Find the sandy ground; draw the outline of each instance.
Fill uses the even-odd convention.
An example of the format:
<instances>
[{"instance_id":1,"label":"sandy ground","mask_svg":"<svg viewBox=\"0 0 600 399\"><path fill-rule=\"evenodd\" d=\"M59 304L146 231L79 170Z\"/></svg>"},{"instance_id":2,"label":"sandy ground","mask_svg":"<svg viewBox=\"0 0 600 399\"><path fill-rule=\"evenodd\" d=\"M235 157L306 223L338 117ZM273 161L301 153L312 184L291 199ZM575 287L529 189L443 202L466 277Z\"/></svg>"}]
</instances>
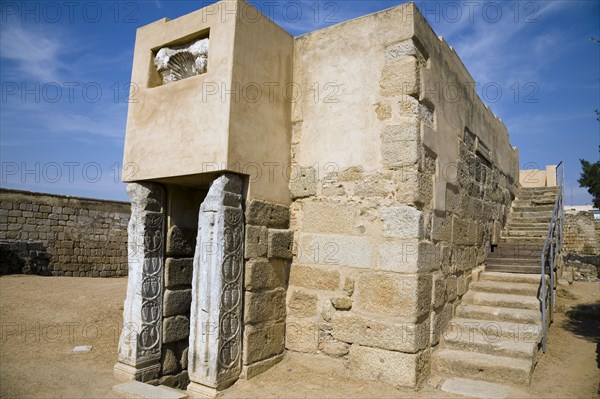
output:
<instances>
[{"instance_id":1,"label":"sandy ground","mask_svg":"<svg viewBox=\"0 0 600 399\"><path fill-rule=\"evenodd\" d=\"M111 398L111 387L118 382L112 375L112 368L117 358L116 351L127 279L107 279L19 276L3 276L0 280L0 398ZM531 387L520 389L518 397L541 398L596 398L600 375L600 283L575 282L559 300L554 322L550 330L549 348L536 367ZM224 397L289 398L327 397L332 398L411 397L416 398L442 398L459 397L435 389L429 385L418 391L394 387L376 382L352 379L346 375L342 364L331 359L288 353L283 362L267 372L249 381L239 381L226 393ZM93 345L92 352L74 354L71 350L78 345Z\"/></svg>"}]
</instances>

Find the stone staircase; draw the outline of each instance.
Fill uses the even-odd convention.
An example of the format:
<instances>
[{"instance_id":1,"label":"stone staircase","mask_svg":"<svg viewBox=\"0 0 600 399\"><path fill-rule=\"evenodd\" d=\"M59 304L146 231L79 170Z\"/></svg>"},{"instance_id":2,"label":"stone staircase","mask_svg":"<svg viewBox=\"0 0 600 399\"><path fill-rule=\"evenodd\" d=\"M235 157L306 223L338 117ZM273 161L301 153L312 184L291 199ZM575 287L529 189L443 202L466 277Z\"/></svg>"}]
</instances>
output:
<instances>
[{"instance_id":1,"label":"stone staircase","mask_svg":"<svg viewBox=\"0 0 600 399\"><path fill-rule=\"evenodd\" d=\"M434 355L435 372L445 377L455 376L479 380L517 384L529 384L534 367L537 361L542 334L540 304L538 297L539 283L540 279L539 274L522 274L485 271L481 273L479 281L473 282L457 308L455 317L451 320L443 339L442 346Z\"/></svg>"},{"instance_id":2,"label":"stone staircase","mask_svg":"<svg viewBox=\"0 0 600 399\"><path fill-rule=\"evenodd\" d=\"M512 204L511 211L500 241L488 254L486 260L486 271L510 272L515 273L540 273L540 258L552 216L559 187L544 187L542 188L522 188L517 198Z\"/></svg>"},{"instance_id":3,"label":"stone staircase","mask_svg":"<svg viewBox=\"0 0 600 399\"><path fill-rule=\"evenodd\" d=\"M552 216L558 188L521 189L519 197L513 202L509 219L499 244L487 256L485 269L471 285L456 309L455 316L450 322L439 349L434 354L434 372L448 381L470 384L483 389L497 389L488 382L501 383L511 385L528 385L541 351L542 329L541 302L539 298L540 282L540 263L541 253Z\"/></svg>"}]
</instances>

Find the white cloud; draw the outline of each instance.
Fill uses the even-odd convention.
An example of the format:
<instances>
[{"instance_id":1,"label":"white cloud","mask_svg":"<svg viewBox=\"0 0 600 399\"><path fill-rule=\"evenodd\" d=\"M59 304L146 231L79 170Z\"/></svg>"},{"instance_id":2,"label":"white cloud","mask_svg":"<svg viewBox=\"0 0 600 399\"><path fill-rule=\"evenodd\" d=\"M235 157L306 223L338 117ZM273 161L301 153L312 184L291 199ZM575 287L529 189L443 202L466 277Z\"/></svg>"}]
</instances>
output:
<instances>
[{"instance_id":1,"label":"white cloud","mask_svg":"<svg viewBox=\"0 0 600 399\"><path fill-rule=\"evenodd\" d=\"M63 57L67 50L67 38L57 27L47 25L42 28L32 25L25 26L16 22L12 21L0 24L0 57L15 62L18 67L10 72L10 78L22 80L33 80L45 82L61 81L60 76L70 69L67 63L63 62ZM7 74L3 72L5 79Z\"/></svg>"}]
</instances>

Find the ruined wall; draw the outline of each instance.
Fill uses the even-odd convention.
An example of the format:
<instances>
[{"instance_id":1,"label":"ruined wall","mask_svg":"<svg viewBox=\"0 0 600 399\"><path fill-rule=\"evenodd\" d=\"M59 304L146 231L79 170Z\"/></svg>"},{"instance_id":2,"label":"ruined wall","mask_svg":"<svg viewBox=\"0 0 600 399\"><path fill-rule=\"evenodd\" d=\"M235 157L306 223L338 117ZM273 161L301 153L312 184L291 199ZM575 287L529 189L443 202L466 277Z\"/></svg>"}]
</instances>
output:
<instances>
[{"instance_id":1,"label":"ruined wall","mask_svg":"<svg viewBox=\"0 0 600 399\"><path fill-rule=\"evenodd\" d=\"M594 220L594 215L590 212L579 212L574 214L570 213L565 214L564 225L564 245L563 256L564 268L568 277L576 280L593 281L598 281L600 278L600 220Z\"/></svg>"},{"instance_id":2,"label":"ruined wall","mask_svg":"<svg viewBox=\"0 0 600 399\"><path fill-rule=\"evenodd\" d=\"M573 253L583 255L600 255L600 221L596 220L591 212L579 212L575 214L565 214L564 227L564 250L568 253Z\"/></svg>"},{"instance_id":3,"label":"ruined wall","mask_svg":"<svg viewBox=\"0 0 600 399\"><path fill-rule=\"evenodd\" d=\"M295 244L287 297L286 349L340 358L356 376L407 386L418 386L428 377L431 351L436 347L460 297L467 291L473 269L482 263L489 243L498 239L518 183L518 153L510 146L505 126L468 90L474 83L457 56L446 43L438 39L412 4L407 4L296 38L294 79L305 92L314 84L335 86L337 95L324 105L306 97L293 105L292 157L293 171L290 186L292 196L291 221ZM460 100L450 100L442 89L450 84L457 88Z\"/></svg>"},{"instance_id":4,"label":"ruined wall","mask_svg":"<svg viewBox=\"0 0 600 399\"><path fill-rule=\"evenodd\" d=\"M130 214L130 204L124 202L106 201L12 190L2 189L0 193L0 240L27 242L40 242L43 250L50 254L50 262L47 269L30 272L40 274L49 274L58 276L114 277L127 275L127 225Z\"/></svg>"}]
</instances>

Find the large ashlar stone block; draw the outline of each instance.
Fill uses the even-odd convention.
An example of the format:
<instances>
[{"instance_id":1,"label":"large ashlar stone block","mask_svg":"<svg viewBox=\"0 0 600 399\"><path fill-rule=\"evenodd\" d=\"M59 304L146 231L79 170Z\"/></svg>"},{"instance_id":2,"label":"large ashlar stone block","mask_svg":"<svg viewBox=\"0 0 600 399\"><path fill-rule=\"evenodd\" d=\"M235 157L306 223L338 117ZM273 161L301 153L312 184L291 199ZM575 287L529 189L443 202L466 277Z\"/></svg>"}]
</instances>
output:
<instances>
[{"instance_id":1,"label":"large ashlar stone block","mask_svg":"<svg viewBox=\"0 0 600 399\"><path fill-rule=\"evenodd\" d=\"M292 258L293 236L293 230L275 229L269 229L267 242L268 242L268 258L290 259Z\"/></svg>"},{"instance_id":2,"label":"large ashlar stone block","mask_svg":"<svg viewBox=\"0 0 600 399\"><path fill-rule=\"evenodd\" d=\"M430 202L432 193L431 181L427 179L421 171L419 171L417 165L411 165L405 164L396 170L394 178L396 193L395 198L398 203L407 204L426 204Z\"/></svg>"},{"instance_id":3,"label":"large ashlar stone block","mask_svg":"<svg viewBox=\"0 0 600 399\"><path fill-rule=\"evenodd\" d=\"M446 280L442 272L439 271L433 274L432 291L432 304L433 308L437 308L445 303L446 295Z\"/></svg>"},{"instance_id":4,"label":"large ashlar stone block","mask_svg":"<svg viewBox=\"0 0 600 399\"><path fill-rule=\"evenodd\" d=\"M340 273L336 270L328 270L323 267L315 266L308 266L294 263L291 267L289 284L291 285L314 289L334 291L338 289L340 285Z\"/></svg>"},{"instance_id":5,"label":"large ashlar stone block","mask_svg":"<svg viewBox=\"0 0 600 399\"><path fill-rule=\"evenodd\" d=\"M360 211L357 205L351 204L342 204L322 202L304 202L302 210L302 231L306 232L325 233L348 234L352 234L357 223L358 216Z\"/></svg>"},{"instance_id":6,"label":"large ashlar stone block","mask_svg":"<svg viewBox=\"0 0 600 399\"><path fill-rule=\"evenodd\" d=\"M435 247L432 243L425 241L412 240L388 241L379 244L379 262L378 267L383 270L401 273L418 273L427 272L438 267L437 251Z\"/></svg>"},{"instance_id":7,"label":"large ashlar stone block","mask_svg":"<svg viewBox=\"0 0 600 399\"><path fill-rule=\"evenodd\" d=\"M166 317L181 314L188 314L190 310L190 307L192 299L192 293L191 289L177 290L173 290L167 289L164 294L163 303L163 316Z\"/></svg>"},{"instance_id":8,"label":"large ashlar stone block","mask_svg":"<svg viewBox=\"0 0 600 399\"><path fill-rule=\"evenodd\" d=\"M286 313L286 290L278 287L277 289L258 292L245 292L244 311L244 322L248 324L256 324L267 321L275 321L284 320Z\"/></svg>"},{"instance_id":9,"label":"large ashlar stone block","mask_svg":"<svg viewBox=\"0 0 600 399\"><path fill-rule=\"evenodd\" d=\"M293 199L301 198L316 195L317 185L317 173L315 167L309 167L293 166L289 186L290 192Z\"/></svg>"},{"instance_id":10,"label":"large ashlar stone block","mask_svg":"<svg viewBox=\"0 0 600 399\"><path fill-rule=\"evenodd\" d=\"M385 126L381 134L381 149L383 165L388 168L406 167L408 165L417 163L420 158L420 128L417 120L398 125Z\"/></svg>"},{"instance_id":11,"label":"large ashlar stone block","mask_svg":"<svg viewBox=\"0 0 600 399\"><path fill-rule=\"evenodd\" d=\"M167 258L165 266L165 288L173 288L179 286L184 286L191 285L193 272L193 258L180 258L182 259Z\"/></svg>"},{"instance_id":12,"label":"large ashlar stone block","mask_svg":"<svg viewBox=\"0 0 600 399\"><path fill-rule=\"evenodd\" d=\"M452 243L459 245L465 245L472 244L469 239L469 222L457 216L452 216ZM476 228L475 231L476 234Z\"/></svg>"},{"instance_id":13,"label":"large ashlar stone block","mask_svg":"<svg viewBox=\"0 0 600 399\"><path fill-rule=\"evenodd\" d=\"M413 354L385 350L357 345L352 345L348 357L348 368L356 377L361 378L375 380L398 386L416 387L420 386L428 377L430 368L430 355L428 350Z\"/></svg>"},{"instance_id":14,"label":"large ashlar stone block","mask_svg":"<svg viewBox=\"0 0 600 399\"><path fill-rule=\"evenodd\" d=\"M263 226L257 226L247 225L245 233L245 258L267 257L268 245L267 239L268 235L268 229Z\"/></svg>"},{"instance_id":15,"label":"large ashlar stone block","mask_svg":"<svg viewBox=\"0 0 600 399\"><path fill-rule=\"evenodd\" d=\"M431 275L416 275L389 273L366 272L360 274L357 279L357 288L354 297L354 308L362 311L390 317L404 317L417 318L430 310L432 281Z\"/></svg>"},{"instance_id":16,"label":"large ashlar stone block","mask_svg":"<svg viewBox=\"0 0 600 399\"><path fill-rule=\"evenodd\" d=\"M195 231L190 229L182 228L178 226L172 226L167 233L166 248L166 252L167 256L191 257L194 253L195 241L195 236L194 238Z\"/></svg>"},{"instance_id":17,"label":"large ashlar stone block","mask_svg":"<svg viewBox=\"0 0 600 399\"><path fill-rule=\"evenodd\" d=\"M320 325L316 320L312 319L297 320L299 319L288 318L286 321L286 334L285 345L286 349L299 352L310 353L315 353L317 352L320 340Z\"/></svg>"},{"instance_id":18,"label":"large ashlar stone block","mask_svg":"<svg viewBox=\"0 0 600 399\"><path fill-rule=\"evenodd\" d=\"M131 200L131 216L128 227L128 282L123 314L124 320L124 327L119 340L119 361L115 367L115 373L131 379L142 380L152 379L158 376L159 364L161 357L161 343L163 339L162 322L163 311L162 306L164 251L164 230L165 220L164 209L165 195L163 189L158 185L150 183L134 183L127 186L128 194Z\"/></svg>"},{"instance_id":19,"label":"large ashlar stone block","mask_svg":"<svg viewBox=\"0 0 600 399\"><path fill-rule=\"evenodd\" d=\"M169 343L187 339L190 334L190 321L186 316L177 315L179 316L170 317L163 319L163 343Z\"/></svg>"},{"instance_id":20,"label":"large ashlar stone block","mask_svg":"<svg viewBox=\"0 0 600 399\"><path fill-rule=\"evenodd\" d=\"M213 181L207 195L200 208L198 221L199 225L194 260L193 286L194 292L190 313L191 321L188 371L191 382L187 391L206 394L208 392L214 394L230 385L238 379L242 369L242 349L243 255L244 227L242 204L242 180L236 175L224 174Z\"/></svg>"},{"instance_id":21,"label":"large ashlar stone block","mask_svg":"<svg viewBox=\"0 0 600 399\"><path fill-rule=\"evenodd\" d=\"M297 258L299 263L308 264L318 264L331 266L340 265L363 268L368 268L372 267L373 261L373 256L372 243L370 238L366 237L335 235L314 234L300 233L298 239Z\"/></svg>"},{"instance_id":22,"label":"large ashlar stone block","mask_svg":"<svg viewBox=\"0 0 600 399\"><path fill-rule=\"evenodd\" d=\"M382 96L389 97L407 95L418 95L420 91L419 72L417 58L408 56L386 62L381 74L380 85L380 93Z\"/></svg>"},{"instance_id":23,"label":"large ashlar stone block","mask_svg":"<svg viewBox=\"0 0 600 399\"><path fill-rule=\"evenodd\" d=\"M446 295L447 301L451 302L452 301L457 298L458 293L457 276L455 275L448 275L446 278Z\"/></svg>"},{"instance_id":24,"label":"large ashlar stone block","mask_svg":"<svg viewBox=\"0 0 600 399\"><path fill-rule=\"evenodd\" d=\"M438 213L436 212L433 216L432 222L431 233L431 239L435 242L440 241L450 243L452 240L452 216L447 216L443 213Z\"/></svg>"},{"instance_id":25,"label":"large ashlar stone block","mask_svg":"<svg viewBox=\"0 0 600 399\"><path fill-rule=\"evenodd\" d=\"M293 290L289 295L287 303L289 314L294 317L301 318L316 316L317 310L318 297L314 294L299 290Z\"/></svg>"},{"instance_id":26,"label":"large ashlar stone block","mask_svg":"<svg viewBox=\"0 0 600 399\"><path fill-rule=\"evenodd\" d=\"M243 364L248 365L283 353L285 346L285 323L276 323L278 324L269 325L261 327L249 326L244 330L244 351Z\"/></svg>"},{"instance_id":27,"label":"large ashlar stone block","mask_svg":"<svg viewBox=\"0 0 600 399\"><path fill-rule=\"evenodd\" d=\"M332 327L331 333L333 337L339 341L390 350L410 353L414 353L427 347L429 340L430 332L428 319L420 323L400 322L386 318L362 315L351 312L333 312L330 322Z\"/></svg>"},{"instance_id":28,"label":"large ashlar stone block","mask_svg":"<svg viewBox=\"0 0 600 399\"><path fill-rule=\"evenodd\" d=\"M285 206L264 201L258 200L252 200L246 212L247 222L248 224L258 226L263 226L268 228L285 229L289 228L289 208Z\"/></svg>"},{"instance_id":29,"label":"large ashlar stone block","mask_svg":"<svg viewBox=\"0 0 600 399\"><path fill-rule=\"evenodd\" d=\"M386 47L385 61L391 61L400 60L408 56L417 58L418 62L424 62L426 56L417 44L413 38L410 38L390 45Z\"/></svg>"},{"instance_id":30,"label":"large ashlar stone block","mask_svg":"<svg viewBox=\"0 0 600 399\"><path fill-rule=\"evenodd\" d=\"M274 259L250 259L245 266L245 275L244 282L247 291L259 291L272 289L280 287L283 288L286 284L288 272L288 262L284 260Z\"/></svg>"},{"instance_id":31,"label":"large ashlar stone block","mask_svg":"<svg viewBox=\"0 0 600 399\"><path fill-rule=\"evenodd\" d=\"M381 216L383 223L384 236L388 237L403 238L420 238L423 234L423 227L422 212L415 208L410 206L405 206L397 206L385 207L381 209Z\"/></svg>"},{"instance_id":32,"label":"large ashlar stone block","mask_svg":"<svg viewBox=\"0 0 600 399\"><path fill-rule=\"evenodd\" d=\"M431 345L437 345L445 332L452 318L453 314L453 304L446 304L442 309L437 311L433 311L431 315Z\"/></svg>"}]
</instances>

